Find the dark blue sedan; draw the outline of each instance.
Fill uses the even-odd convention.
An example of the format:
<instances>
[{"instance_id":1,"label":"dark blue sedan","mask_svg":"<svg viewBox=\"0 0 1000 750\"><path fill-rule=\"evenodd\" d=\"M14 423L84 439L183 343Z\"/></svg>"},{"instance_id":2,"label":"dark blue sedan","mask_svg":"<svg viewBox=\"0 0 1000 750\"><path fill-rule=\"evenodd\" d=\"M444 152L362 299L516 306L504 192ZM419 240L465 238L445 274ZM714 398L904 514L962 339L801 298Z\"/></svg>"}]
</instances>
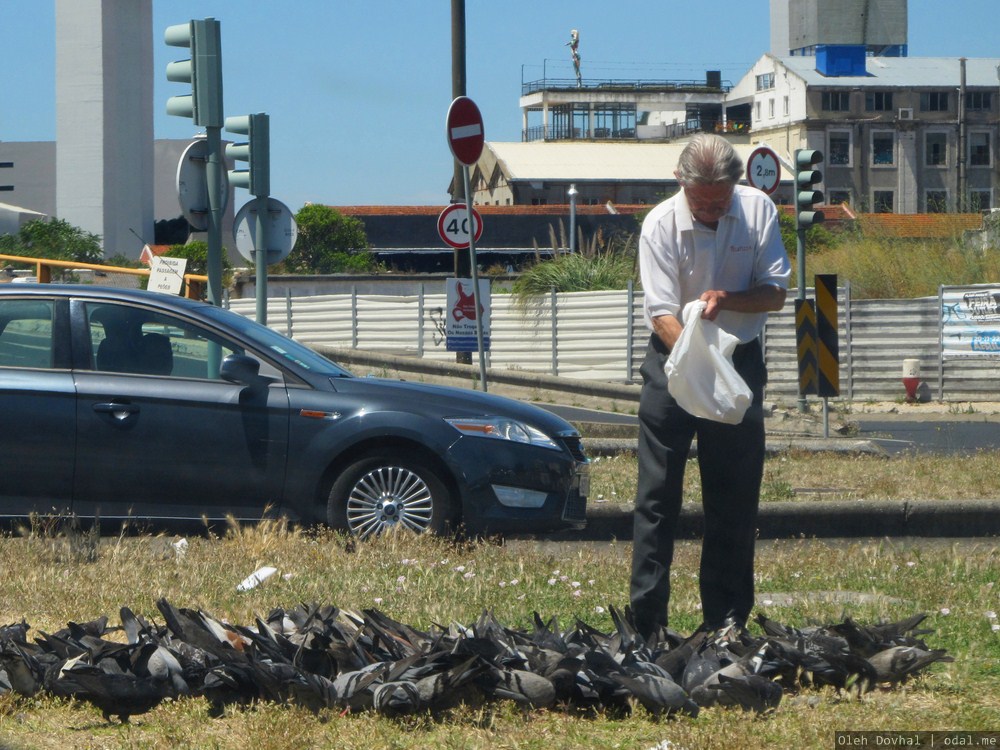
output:
<instances>
[{"instance_id":1,"label":"dark blue sedan","mask_svg":"<svg viewBox=\"0 0 1000 750\"><path fill-rule=\"evenodd\" d=\"M442 533L463 529L475 533L556 529L584 524L589 473L579 434L570 424L541 408L480 392L356 376L305 346L237 314L203 303L156 293L85 286L0 284L0 516L61 513L112 520L257 520L266 515L283 515L304 525L322 522L364 537L393 527Z\"/></svg>"}]
</instances>

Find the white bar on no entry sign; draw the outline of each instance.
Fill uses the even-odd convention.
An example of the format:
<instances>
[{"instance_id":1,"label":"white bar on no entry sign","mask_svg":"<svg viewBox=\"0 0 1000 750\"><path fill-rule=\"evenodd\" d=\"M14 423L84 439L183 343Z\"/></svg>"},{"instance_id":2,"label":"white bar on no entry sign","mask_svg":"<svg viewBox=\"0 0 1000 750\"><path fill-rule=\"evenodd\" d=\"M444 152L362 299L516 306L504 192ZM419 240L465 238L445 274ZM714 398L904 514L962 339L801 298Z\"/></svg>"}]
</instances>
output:
<instances>
[{"instance_id":1,"label":"white bar on no entry sign","mask_svg":"<svg viewBox=\"0 0 1000 750\"><path fill-rule=\"evenodd\" d=\"M451 134L453 140L478 136L482 134L482 126L479 124L472 124L453 128L452 127Z\"/></svg>"}]
</instances>

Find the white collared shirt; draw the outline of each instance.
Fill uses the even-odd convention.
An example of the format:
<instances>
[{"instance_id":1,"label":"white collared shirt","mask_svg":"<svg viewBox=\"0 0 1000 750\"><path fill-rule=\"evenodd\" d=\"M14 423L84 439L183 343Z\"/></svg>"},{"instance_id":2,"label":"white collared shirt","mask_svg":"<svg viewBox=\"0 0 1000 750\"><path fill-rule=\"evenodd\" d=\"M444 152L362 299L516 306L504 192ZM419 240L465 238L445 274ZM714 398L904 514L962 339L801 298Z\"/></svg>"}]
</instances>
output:
<instances>
[{"instance_id":1,"label":"white collared shirt","mask_svg":"<svg viewBox=\"0 0 1000 750\"><path fill-rule=\"evenodd\" d=\"M768 283L787 290L791 267L782 241L776 206L766 194L752 187L736 185L729 211L720 218L717 229L713 230L697 222L691 215L683 190L652 209L643 222L639 245L639 259L646 323L652 329L651 319L669 313L679 318L683 307L708 290L743 291ZM721 328L747 342L760 334L768 313L743 313L725 310L720 312L716 322Z\"/></svg>"}]
</instances>

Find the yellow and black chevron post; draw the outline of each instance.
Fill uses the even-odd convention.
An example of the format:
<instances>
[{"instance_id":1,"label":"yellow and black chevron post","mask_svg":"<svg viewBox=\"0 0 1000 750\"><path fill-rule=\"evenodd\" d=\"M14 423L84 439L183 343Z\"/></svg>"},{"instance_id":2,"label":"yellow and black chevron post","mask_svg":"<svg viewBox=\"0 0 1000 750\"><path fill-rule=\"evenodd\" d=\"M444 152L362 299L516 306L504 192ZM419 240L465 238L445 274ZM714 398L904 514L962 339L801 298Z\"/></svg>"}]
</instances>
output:
<instances>
[{"instance_id":1,"label":"yellow and black chevron post","mask_svg":"<svg viewBox=\"0 0 1000 750\"><path fill-rule=\"evenodd\" d=\"M795 306L797 354L799 378L799 395L814 394L818 393L817 372L816 311L812 300L804 299L795 299Z\"/></svg>"},{"instance_id":2,"label":"yellow and black chevron post","mask_svg":"<svg viewBox=\"0 0 1000 750\"><path fill-rule=\"evenodd\" d=\"M820 397L839 397L839 357L838 334L837 274L815 275L815 287L818 393Z\"/></svg>"}]
</instances>

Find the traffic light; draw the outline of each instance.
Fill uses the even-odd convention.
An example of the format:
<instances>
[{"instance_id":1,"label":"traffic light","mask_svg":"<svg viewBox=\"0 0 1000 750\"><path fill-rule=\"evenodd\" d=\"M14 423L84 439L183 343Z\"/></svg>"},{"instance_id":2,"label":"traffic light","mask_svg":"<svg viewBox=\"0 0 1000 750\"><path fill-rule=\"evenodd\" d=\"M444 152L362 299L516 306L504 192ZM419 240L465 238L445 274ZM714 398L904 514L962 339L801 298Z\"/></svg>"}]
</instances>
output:
<instances>
[{"instance_id":1,"label":"traffic light","mask_svg":"<svg viewBox=\"0 0 1000 750\"><path fill-rule=\"evenodd\" d=\"M167 114L193 118L194 124L203 127L221 127L223 118L223 103L220 23L216 19L208 18L170 26L165 31L164 38L166 45L191 48L190 59L167 63L166 74L169 81L191 83L192 94L169 97L166 107Z\"/></svg>"},{"instance_id":2,"label":"traffic light","mask_svg":"<svg viewBox=\"0 0 1000 750\"><path fill-rule=\"evenodd\" d=\"M822 191L816 190L814 186L823 180L822 172L814 167L823 161L823 154L819 150L797 149L794 153L796 176L796 225L798 229L804 229L824 221L824 216L822 211L815 210L815 204L823 202L824 197Z\"/></svg>"},{"instance_id":3,"label":"traffic light","mask_svg":"<svg viewBox=\"0 0 1000 750\"><path fill-rule=\"evenodd\" d=\"M247 161L248 169L235 169L229 171L229 182L232 186L246 188L255 197L266 197L270 194L269 175L269 116L263 112L258 114L229 117L225 119L225 129L229 132L247 136L247 141L227 144L225 151L227 156L236 161Z\"/></svg>"}]
</instances>

